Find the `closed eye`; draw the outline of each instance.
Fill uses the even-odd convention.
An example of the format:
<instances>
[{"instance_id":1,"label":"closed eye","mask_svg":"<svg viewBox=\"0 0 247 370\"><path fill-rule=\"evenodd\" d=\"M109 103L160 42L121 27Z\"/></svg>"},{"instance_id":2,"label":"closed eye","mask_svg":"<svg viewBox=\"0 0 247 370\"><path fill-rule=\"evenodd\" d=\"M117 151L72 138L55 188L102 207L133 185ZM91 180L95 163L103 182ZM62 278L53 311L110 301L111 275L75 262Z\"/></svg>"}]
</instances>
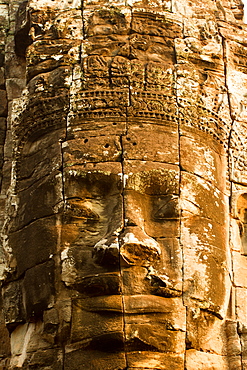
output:
<instances>
[{"instance_id":1,"label":"closed eye","mask_svg":"<svg viewBox=\"0 0 247 370\"><path fill-rule=\"evenodd\" d=\"M153 218L158 221L160 220L179 219L179 215L178 198L173 197L172 195L168 195L168 196L157 198L153 204Z\"/></svg>"},{"instance_id":2,"label":"closed eye","mask_svg":"<svg viewBox=\"0 0 247 370\"><path fill-rule=\"evenodd\" d=\"M78 199L80 200L73 199L73 201L67 201L66 205L65 214L65 215L74 219L79 219L91 221L95 221L99 220L99 215L94 211L87 206L85 204L82 200Z\"/></svg>"},{"instance_id":3,"label":"closed eye","mask_svg":"<svg viewBox=\"0 0 247 370\"><path fill-rule=\"evenodd\" d=\"M95 221L99 219L99 215L90 209L86 207L84 208L73 208L66 210L66 214L74 218L79 218L86 219L95 220Z\"/></svg>"}]
</instances>

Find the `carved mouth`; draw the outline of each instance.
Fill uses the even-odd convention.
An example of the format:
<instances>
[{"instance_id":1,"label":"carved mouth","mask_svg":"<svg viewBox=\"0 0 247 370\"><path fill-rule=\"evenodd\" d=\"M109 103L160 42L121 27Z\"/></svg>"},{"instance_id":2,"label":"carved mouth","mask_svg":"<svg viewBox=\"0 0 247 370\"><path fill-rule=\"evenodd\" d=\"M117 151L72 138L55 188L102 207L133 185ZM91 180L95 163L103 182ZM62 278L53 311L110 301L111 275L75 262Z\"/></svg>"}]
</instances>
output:
<instances>
[{"instance_id":1,"label":"carved mouth","mask_svg":"<svg viewBox=\"0 0 247 370\"><path fill-rule=\"evenodd\" d=\"M81 319L90 326L88 330L83 330L76 333L78 339L81 337L85 346L89 349L114 352L129 351L159 352L166 348L171 348L174 344L174 338L177 338L178 333L185 333L186 325L185 315L186 311L181 298L166 298L149 295L133 295L127 296L114 295L110 296L106 296L86 298L82 299L78 298L73 301L74 313L77 315L75 319ZM74 330L77 331L77 326Z\"/></svg>"},{"instance_id":2,"label":"carved mouth","mask_svg":"<svg viewBox=\"0 0 247 370\"><path fill-rule=\"evenodd\" d=\"M143 351L160 352L158 348L147 343L140 338L136 338L126 339L124 336L123 332L111 332L113 333L108 333L97 336L91 339L87 347L88 349L104 351L105 352L110 352L110 353L114 352L129 351L129 352L134 351Z\"/></svg>"},{"instance_id":3,"label":"carved mouth","mask_svg":"<svg viewBox=\"0 0 247 370\"><path fill-rule=\"evenodd\" d=\"M86 311L97 312L112 312L116 313L129 315L134 314L143 314L162 313L167 314L176 312L179 308L181 304L181 298L168 298L151 295L129 295L124 296L120 295L111 295L107 296L94 297L77 299L75 301L77 306Z\"/></svg>"}]
</instances>

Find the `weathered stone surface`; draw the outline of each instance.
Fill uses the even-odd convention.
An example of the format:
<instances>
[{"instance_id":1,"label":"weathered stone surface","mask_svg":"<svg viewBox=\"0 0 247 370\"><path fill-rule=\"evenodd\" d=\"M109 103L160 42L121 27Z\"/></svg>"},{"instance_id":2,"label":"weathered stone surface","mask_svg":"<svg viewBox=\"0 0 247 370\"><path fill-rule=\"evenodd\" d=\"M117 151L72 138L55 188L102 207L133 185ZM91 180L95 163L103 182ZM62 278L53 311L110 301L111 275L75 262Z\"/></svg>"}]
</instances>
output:
<instances>
[{"instance_id":1,"label":"weathered stone surface","mask_svg":"<svg viewBox=\"0 0 247 370\"><path fill-rule=\"evenodd\" d=\"M194 350L190 350L186 351L186 366L188 370L198 369L203 370L225 370L229 369L227 359L225 356L221 356L213 354L202 352Z\"/></svg>"},{"instance_id":2,"label":"weathered stone surface","mask_svg":"<svg viewBox=\"0 0 247 370\"><path fill-rule=\"evenodd\" d=\"M126 368L126 357L124 352L112 353L94 350L90 350L90 349L86 351L80 348L76 349L71 348L67 348L65 355L64 370L81 370L87 368L91 370L95 369L96 370L107 370L122 369Z\"/></svg>"},{"instance_id":3,"label":"weathered stone surface","mask_svg":"<svg viewBox=\"0 0 247 370\"><path fill-rule=\"evenodd\" d=\"M24 227L30 224L38 219L43 219L52 216L56 211L56 205L62 201L61 186L62 179L61 175L58 171L57 173L46 176L41 179L37 181L32 185L26 188L19 192L20 196L19 201L18 213L16 216L12 226L12 230L15 231ZM32 197L32 203L29 202L30 196Z\"/></svg>"},{"instance_id":4,"label":"weathered stone surface","mask_svg":"<svg viewBox=\"0 0 247 370\"><path fill-rule=\"evenodd\" d=\"M8 99L12 100L19 97L21 94L23 89L25 88L26 82L24 79L17 79L11 78L13 79L7 79L6 82L6 87L8 98Z\"/></svg>"},{"instance_id":5,"label":"weathered stone surface","mask_svg":"<svg viewBox=\"0 0 247 370\"><path fill-rule=\"evenodd\" d=\"M129 127L127 136L123 138L123 148L124 152L123 154L126 159L134 160L146 160L150 161L177 164L179 163L178 156L178 135L177 128L169 126L170 127L156 126L152 124L148 125L143 125L143 127L139 127L135 125Z\"/></svg>"},{"instance_id":6,"label":"weathered stone surface","mask_svg":"<svg viewBox=\"0 0 247 370\"><path fill-rule=\"evenodd\" d=\"M96 301L92 298L88 300L87 298L85 304L83 300L74 300L72 308L72 323L71 338L72 342L77 342L81 340L86 340L90 342L90 347L99 350L107 351L107 347L110 345L113 351L123 349L124 342L123 335L123 322L121 313L123 312L121 296L110 296L110 302L104 297L100 298L96 297Z\"/></svg>"},{"instance_id":7,"label":"weathered stone surface","mask_svg":"<svg viewBox=\"0 0 247 370\"><path fill-rule=\"evenodd\" d=\"M233 263L234 281L237 287L242 287L246 288L247 287L247 283L245 270L247 269L247 262L245 256L244 256L237 252L233 252L234 256Z\"/></svg>"},{"instance_id":8,"label":"weathered stone surface","mask_svg":"<svg viewBox=\"0 0 247 370\"><path fill-rule=\"evenodd\" d=\"M4 90L0 90L0 103L1 101L0 108L0 116L6 116L7 114L7 98L6 91Z\"/></svg>"},{"instance_id":9,"label":"weathered stone surface","mask_svg":"<svg viewBox=\"0 0 247 370\"><path fill-rule=\"evenodd\" d=\"M129 369L155 369L157 368L163 370L175 367L176 369L180 370L184 369L184 356L180 354L162 353L148 352L148 351L140 353L140 351L136 351L128 354L127 360L128 358Z\"/></svg>"},{"instance_id":10,"label":"weathered stone surface","mask_svg":"<svg viewBox=\"0 0 247 370\"><path fill-rule=\"evenodd\" d=\"M180 147L181 165L184 170L197 175L210 182L215 184L218 189L224 192L227 189L223 188L226 186L223 174L226 170L227 166L227 158L224 152L221 152L221 150L217 143L212 143L212 147L207 144L206 146L207 138L203 135L193 135L187 133L188 136L181 136L180 143ZM195 159L191 162L191 156Z\"/></svg>"},{"instance_id":11,"label":"weathered stone surface","mask_svg":"<svg viewBox=\"0 0 247 370\"><path fill-rule=\"evenodd\" d=\"M0 369L27 369L62 370L99 369L230 370L245 369L247 362L246 298L247 210L246 140L247 136L246 93L247 73L246 25L243 21L243 4L241 0L219 0L128 1L88 0L83 2L76 0L20 0L0 1L0 274L2 298L0 302Z\"/></svg>"},{"instance_id":12,"label":"weathered stone surface","mask_svg":"<svg viewBox=\"0 0 247 370\"><path fill-rule=\"evenodd\" d=\"M220 320L215 320L213 313L206 309L197 309L193 308L187 311L187 336L186 340L187 344L187 348L191 348L209 353L213 353L218 355L225 356L227 355L227 339L224 325L223 328Z\"/></svg>"},{"instance_id":13,"label":"weathered stone surface","mask_svg":"<svg viewBox=\"0 0 247 370\"><path fill-rule=\"evenodd\" d=\"M229 368L232 369L241 369L243 362L240 357L242 353L241 349L241 345L239 333L238 326L237 322L232 320L228 320L227 319L226 324L227 347L227 348Z\"/></svg>"},{"instance_id":14,"label":"weathered stone surface","mask_svg":"<svg viewBox=\"0 0 247 370\"><path fill-rule=\"evenodd\" d=\"M246 320L247 314L246 315L247 306L246 302L247 298L247 290L246 288L242 288L238 287L240 288L236 288L236 317L238 321L242 324L246 326L247 324Z\"/></svg>"},{"instance_id":15,"label":"weathered stone surface","mask_svg":"<svg viewBox=\"0 0 247 370\"><path fill-rule=\"evenodd\" d=\"M8 331L6 327L4 314L3 307L2 298L0 301L1 308L0 323L0 330L1 334L0 345L0 358L3 358L9 355L10 353L10 340Z\"/></svg>"},{"instance_id":16,"label":"weathered stone surface","mask_svg":"<svg viewBox=\"0 0 247 370\"><path fill-rule=\"evenodd\" d=\"M28 360L26 360L22 366L22 368L27 369L31 368L30 367L47 370L63 370L62 352L56 349L46 349L48 350L41 349L43 350L38 350L33 353L30 353Z\"/></svg>"},{"instance_id":17,"label":"weathered stone surface","mask_svg":"<svg viewBox=\"0 0 247 370\"><path fill-rule=\"evenodd\" d=\"M11 337L11 342L12 352L14 356L19 355L21 356L24 351L31 352L32 352L33 348L37 347L37 349L44 349L48 347L48 343L43 340L42 339L40 335L42 332L42 324L43 323L39 322L35 324L33 323L20 325L12 332ZM22 359L25 360L24 356L22 356Z\"/></svg>"},{"instance_id":18,"label":"weathered stone surface","mask_svg":"<svg viewBox=\"0 0 247 370\"><path fill-rule=\"evenodd\" d=\"M54 264L52 260L45 263L36 266L26 271L25 276L23 280L23 294L24 306L26 313L27 319L33 316L40 316L46 308L53 305L55 291L54 282Z\"/></svg>"},{"instance_id":19,"label":"weathered stone surface","mask_svg":"<svg viewBox=\"0 0 247 370\"><path fill-rule=\"evenodd\" d=\"M19 281L15 282L11 282L4 290L3 288L3 301L4 303L3 308L5 319L5 323L9 325L14 327L19 324L23 322L25 318L21 285Z\"/></svg>"},{"instance_id":20,"label":"weathered stone surface","mask_svg":"<svg viewBox=\"0 0 247 370\"><path fill-rule=\"evenodd\" d=\"M21 191L30 188L34 183L38 181L41 183L47 183L47 187L53 181L57 181L58 184L60 180L58 170L61 169L62 162L61 151L61 146L58 139L62 139L65 134L64 130L56 130L49 135L45 135L41 138L37 137L27 141L24 146L23 150L22 161L18 164L17 171L17 175L19 179L19 191ZM56 180L51 177L51 173L56 176ZM39 196L42 196L41 192Z\"/></svg>"},{"instance_id":21,"label":"weathered stone surface","mask_svg":"<svg viewBox=\"0 0 247 370\"><path fill-rule=\"evenodd\" d=\"M28 269L36 265L44 262L53 256L56 250L57 242L58 235L55 223L55 217L47 217L33 222L29 225L23 228L19 231L10 234L9 238L9 242L13 249L13 263L16 267L17 276L21 275ZM44 244L44 239L45 241L45 247Z\"/></svg>"},{"instance_id":22,"label":"weathered stone surface","mask_svg":"<svg viewBox=\"0 0 247 370\"><path fill-rule=\"evenodd\" d=\"M62 363L61 352L56 349L49 349L49 343L45 341L42 337L42 332L43 326L41 322L37 322L36 324L32 323L21 325L15 329L15 330L11 335L11 340L12 356L10 364L11 368L22 368L26 369L30 368L50 369L54 368L59 370L62 369Z\"/></svg>"}]
</instances>

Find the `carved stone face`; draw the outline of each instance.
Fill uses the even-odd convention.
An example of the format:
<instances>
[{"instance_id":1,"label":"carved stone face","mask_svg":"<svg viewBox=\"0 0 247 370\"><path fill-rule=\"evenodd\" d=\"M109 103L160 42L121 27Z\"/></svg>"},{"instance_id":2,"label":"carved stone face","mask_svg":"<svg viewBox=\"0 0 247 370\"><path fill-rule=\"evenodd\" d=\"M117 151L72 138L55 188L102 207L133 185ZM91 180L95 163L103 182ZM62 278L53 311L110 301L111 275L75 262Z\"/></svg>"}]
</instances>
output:
<instances>
[{"instance_id":1,"label":"carved stone face","mask_svg":"<svg viewBox=\"0 0 247 370\"><path fill-rule=\"evenodd\" d=\"M173 351L178 353L179 359L184 347L185 337L185 309L182 305L181 251L178 243L180 211L179 206L179 171L177 165L153 161L153 148L145 150L146 160L136 159L142 142L135 141L133 135L123 136L120 151L123 161L108 162L102 161L107 152L114 158L113 152L119 151L118 143L118 137L108 138L85 137L85 133L80 142L85 142L78 156L75 151L76 139L67 142L64 155L65 161L64 181L65 209L62 219L62 280L78 295L73 300L72 336L74 341L92 339L88 350L95 351L109 347L122 352L124 348L133 356L136 350L147 352L143 359L144 363L153 352L157 352L156 357L160 357L159 352ZM80 162L84 152L88 154L88 146L96 154L98 163L91 163L76 165L70 164ZM165 343L160 338L167 331ZM145 135L144 130L139 130L140 136Z\"/></svg>"},{"instance_id":2,"label":"carved stone face","mask_svg":"<svg viewBox=\"0 0 247 370\"><path fill-rule=\"evenodd\" d=\"M100 370L132 368L169 368L184 369L184 354L186 349L224 354L221 322L225 317L229 299L228 262L228 190L226 184L228 164L224 144L228 141L229 125L223 81L221 45L217 37L207 39L207 27L215 28L213 22L197 26L203 34L201 43L195 38L182 38L182 24L169 13L155 17L143 11L133 11L131 23L127 13L114 10L85 11L86 42L77 31L82 28L81 10L69 11L71 24L67 27L55 12L47 13L45 20L33 3L32 26L34 41L27 51L27 69L28 83L25 103L14 123L16 138L16 212L10 216L9 245L14 253L11 261L14 277L6 286L5 295L14 290L24 298L8 317L9 325L25 321L48 320L50 310L54 308L59 318L53 326L52 341L66 347L65 366L87 366L89 361L96 370L100 359ZM198 68L199 49L211 69ZM67 29L74 30L77 40L66 34ZM80 46L85 48L85 55L79 58ZM42 22L49 22L40 30ZM212 43L214 52L210 52Z\"/></svg>"},{"instance_id":3,"label":"carved stone face","mask_svg":"<svg viewBox=\"0 0 247 370\"><path fill-rule=\"evenodd\" d=\"M112 159L118 150L118 137L94 138L83 134L79 141L84 143L79 154L75 149L78 145L78 137L67 142L64 148L64 185L65 207L61 223L61 247L62 279L67 287L73 291L72 328L71 334L74 341L84 340L89 341L86 357L91 360L99 349L104 351L111 347L123 354L123 347L130 362L145 364L155 353L157 364L164 366L170 360L170 351L180 367L183 362L183 352L185 348L186 324L188 325L187 340L194 344L205 346L205 337L210 336L209 332L216 329L225 313L228 296L226 284L227 242L226 224L227 217L223 175L225 158L216 151L217 145L212 147L195 133L184 134L180 140L181 150L206 158L204 164L192 163L191 157L184 160L182 171L177 164L177 139L172 127L157 128L162 132L162 142L158 143L156 134L146 136L150 126L136 129L135 125L122 139L120 149L122 160L113 162L100 161L106 156L106 147ZM97 159L97 163L78 164L89 151L89 146ZM209 317L211 321L207 334L200 333L200 327ZM166 157L173 153L173 163L167 163ZM141 160L142 149L145 145L145 160ZM159 161L153 160L159 155Z\"/></svg>"},{"instance_id":4,"label":"carved stone face","mask_svg":"<svg viewBox=\"0 0 247 370\"><path fill-rule=\"evenodd\" d=\"M24 145L21 165L19 169L19 209L10 237L10 241L17 264L17 271L24 296L24 315L37 317L57 300L60 306L72 305L69 334L72 343L85 342L85 348L78 351L84 362L93 361L111 348L110 358L123 367L126 354L130 363L146 365L153 355L160 367L171 362L171 354L178 367L182 366L186 340L194 346L199 345L207 349L213 347L208 341L211 331L219 330L221 319L225 314L228 297L226 282L227 242L226 224L227 220L224 172L225 158L219 151L217 144L208 145L206 137L198 137L197 133L184 133L179 140L173 126L140 126L135 124L120 141L118 136L95 137L81 132L63 143L63 170L52 172L53 161L42 162L48 149L57 162L59 157L54 139L59 137L58 132L32 139L32 143ZM189 153L178 166L178 141L181 153ZM32 164L32 176L28 175L25 164L27 160ZM94 161L85 163L84 157L94 154ZM192 161L195 156L206 158L204 162ZM207 330L202 333L201 328L207 322ZM41 163L42 173L37 168L37 162ZM69 352L67 361L74 356ZM42 290L37 287L42 280ZM107 154L110 161L105 161ZM114 353L118 353L117 361Z\"/></svg>"}]
</instances>

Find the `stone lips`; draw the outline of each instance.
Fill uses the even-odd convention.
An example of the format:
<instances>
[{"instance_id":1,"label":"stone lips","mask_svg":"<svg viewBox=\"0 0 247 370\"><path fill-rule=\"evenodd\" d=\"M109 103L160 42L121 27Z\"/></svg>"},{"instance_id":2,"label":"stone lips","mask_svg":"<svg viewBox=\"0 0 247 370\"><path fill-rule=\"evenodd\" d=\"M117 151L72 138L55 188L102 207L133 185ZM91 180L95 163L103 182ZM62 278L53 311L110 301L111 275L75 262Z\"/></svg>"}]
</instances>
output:
<instances>
[{"instance_id":1,"label":"stone lips","mask_svg":"<svg viewBox=\"0 0 247 370\"><path fill-rule=\"evenodd\" d=\"M135 351L147 351L156 352L161 354L164 350L168 352L173 352L178 355L182 353L183 349L183 343L185 328L184 321L185 309L180 298L167 299L150 295L116 296L111 296L106 296L73 300L75 316L75 323L72 327L72 341L75 342L79 340L87 349L102 350L106 352L112 351L121 352L125 349L128 356ZM166 335L160 335L158 327L162 328ZM124 314L125 322L123 325L122 318ZM87 328L84 327L87 321ZM149 336L146 335L149 330ZM140 321L140 314L142 318Z\"/></svg>"}]
</instances>

